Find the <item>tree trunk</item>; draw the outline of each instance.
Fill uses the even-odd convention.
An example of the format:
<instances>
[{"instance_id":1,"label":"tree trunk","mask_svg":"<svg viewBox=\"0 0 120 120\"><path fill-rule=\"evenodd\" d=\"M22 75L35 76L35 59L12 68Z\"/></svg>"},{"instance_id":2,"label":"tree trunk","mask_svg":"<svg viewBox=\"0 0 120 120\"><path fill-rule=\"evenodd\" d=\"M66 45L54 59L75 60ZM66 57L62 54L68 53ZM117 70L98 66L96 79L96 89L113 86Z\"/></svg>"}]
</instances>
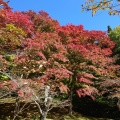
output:
<instances>
[{"instance_id":1,"label":"tree trunk","mask_svg":"<svg viewBox=\"0 0 120 120\"><path fill-rule=\"evenodd\" d=\"M120 98L118 98L117 106L120 112Z\"/></svg>"},{"instance_id":2,"label":"tree trunk","mask_svg":"<svg viewBox=\"0 0 120 120\"><path fill-rule=\"evenodd\" d=\"M46 120L46 117L42 115L40 116L40 120Z\"/></svg>"},{"instance_id":3,"label":"tree trunk","mask_svg":"<svg viewBox=\"0 0 120 120\"><path fill-rule=\"evenodd\" d=\"M70 102L69 111L69 115L73 115L72 114L73 103L72 105L73 98L72 100L73 93L73 89L76 79L76 74L72 75L69 82L70 82L69 87L70 88L69 95Z\"/></svg>"},{"instance_id":4,"label":"tree trunk","mask_svg":"<svg viewBox=\"0 0 120 120\"><path fill-rule=\"evenodd\" d=\"M72 106L73 108L72 101L72 87L70 90L69 99L70 97L70 102L69 111L69 115L72 115Z\"/></svg>"},{"instance_id":5,"label":"tree trunk","mask_svg":"<svg viewBox=\"0 0 120 120\"><path fill-rule=\"evenodd\" d=\"M20 111L19 110L19 97L17 96L16 98L15 107L13 120L15 120L18 115Z\"/></svg>"},{"instance_id":6,"label":"tree trunk","mask_svg":"<svg viewBox=\"0 0 120 120\"><path fill-rule=\"evenodd\" d=\"M41 115L40 116L40 120L46 120L47 114L47 112L45 112Z\"/></svg>"},{"instance_id":7,"label":"tree trunk","mask_svg":"<svg viewBox=\"0 0 120 120\"><path fill-rule=\"evenodd\" d=\"M36 101L36 103L39 109L40 116L40 120L46 120L47 114L48 114L49 106L48 101L49 103L49 96L50 86L46 85L48 86L45 86L45 95L44 102L44 106L43 110L41 109L40 104L39 102L39 105Z\"/></svg>"}]
</instances>

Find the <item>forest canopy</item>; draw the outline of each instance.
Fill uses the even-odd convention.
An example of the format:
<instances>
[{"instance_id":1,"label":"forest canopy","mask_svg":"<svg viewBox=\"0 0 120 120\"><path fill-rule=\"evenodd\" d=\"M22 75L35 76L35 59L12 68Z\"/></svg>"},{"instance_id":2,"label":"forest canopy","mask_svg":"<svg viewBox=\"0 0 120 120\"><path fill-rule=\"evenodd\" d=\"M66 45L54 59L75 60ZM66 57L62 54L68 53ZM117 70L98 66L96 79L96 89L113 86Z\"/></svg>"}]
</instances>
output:
<instances>
[{"instance_id":1,"label":"forest canopy","mask_svg":"<svg viewBox=\"0 0 120 120\"><path fill-rule=\"evenodd\" d=\"M49 111L54 107L70 105L70 111L72 114L72 99L74 95L78 96L79 98L87 96L94 100L96 95L102 95L107 92L110 96L109 90L106 88L109 86L113 86L113 92L118 92L119 83L115 86L114 82L109 82L108 80L114 79L114 81L119 78L115 72L119 69L119 65L115 64L115 59L112 55L115 47L115 41L112 41L106 32L93 30L85 30L83 25L76 25L70 24L63 26L60 25L58 21L51 18L47 12L41 11L37 13L31 10L26 12L13 11L4 1L0 0L0 5L2 6L0 9L0 88L2 92L0 94L0 98L6 97L8 94L12 94L13 92L17 95L17 99L21 99L24 101L36 104L39 110L40 120L45 120ZM94 13L99 9L94 7L92 8ZM103 84L104 81L104 89L101 90L100 88ZM14 115L15 119L19 112ZM7 94L2 94L4 90ZM90 3L94 1L89 1ZM117 97L119 98L119 93Z\"/></svg>"}]
</instances>

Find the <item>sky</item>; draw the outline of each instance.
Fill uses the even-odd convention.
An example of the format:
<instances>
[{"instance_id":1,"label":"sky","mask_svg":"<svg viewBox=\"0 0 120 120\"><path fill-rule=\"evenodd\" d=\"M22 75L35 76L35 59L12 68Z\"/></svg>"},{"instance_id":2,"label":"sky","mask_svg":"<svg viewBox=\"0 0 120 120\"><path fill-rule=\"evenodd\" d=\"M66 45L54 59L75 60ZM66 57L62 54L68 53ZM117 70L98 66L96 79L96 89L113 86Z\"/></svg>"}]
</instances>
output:
<instances>
[{"instance_id":1,"label":"sky","mask_svg":"<svg viewBox=\"0 0 120 120\"><path fill-rule=\"evenodd\" d=\"M107 11L100 11L97 13L92 17L92 16L91 12L82 12L81 7L82 3L83 5L84 0L10 0L9 5L12 9L13 7L13 11L25 11L32 10L36 12L42 10L48 13L51 18L57 20L60 24L61 25L72 24L76 25L80 25L80 24L84 26L84 29L89 30L98 30L107 31L107 26L110 25L112 29L120 25L120 16L111 16L107 14Z\"/></svg>"}]
</instances>

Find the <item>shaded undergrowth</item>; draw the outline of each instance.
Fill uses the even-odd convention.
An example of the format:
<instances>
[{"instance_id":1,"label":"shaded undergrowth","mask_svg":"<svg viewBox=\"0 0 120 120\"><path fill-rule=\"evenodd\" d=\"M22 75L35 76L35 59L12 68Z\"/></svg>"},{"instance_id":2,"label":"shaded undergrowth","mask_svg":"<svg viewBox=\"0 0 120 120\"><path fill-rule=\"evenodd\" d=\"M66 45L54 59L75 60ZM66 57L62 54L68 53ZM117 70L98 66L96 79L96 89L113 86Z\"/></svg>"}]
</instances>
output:
<instances>
[{"instance_id":1,"label":"shaded undergrowth","mask_svg":"<svg viewBox=\"0 0 120 120\"><path fill-rule=\"evenodd\" d=\"M79 112L73 112L73 115L72 116L68 115L68 109L66 108L55 108L49 112L47 118L47 120L116 120L114 119L103 118L99 117L99 118L97 117L95 118L81 115ZM0 120L13 120L13 119L15 112L15 99L13 98L7 98L5 99L1 99L0 102ZM23 111L20 113L19 114L16 118L15 120L39 120L39 116L37 108L35 104L28 103ZM21 108L24 104L24 102L21 102L20 105Z\"/></svg>"}]
</instances>

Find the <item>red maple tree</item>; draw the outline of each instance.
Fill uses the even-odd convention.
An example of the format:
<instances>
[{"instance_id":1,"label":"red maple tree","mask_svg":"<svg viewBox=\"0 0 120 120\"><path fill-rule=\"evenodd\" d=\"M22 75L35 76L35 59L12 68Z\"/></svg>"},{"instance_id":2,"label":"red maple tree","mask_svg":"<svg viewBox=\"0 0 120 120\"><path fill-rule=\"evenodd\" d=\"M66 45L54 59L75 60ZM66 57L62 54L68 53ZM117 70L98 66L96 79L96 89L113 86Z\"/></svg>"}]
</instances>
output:
<instances>
[{"instance_id":1,"label":"red maple tree","mask_svg":"<svg viewBox=\"0 0 120 120\"><path fill-rule=\"evenodd\" d=\"M71 95L71 102L72 100L72 94L76 91L79 97L89 96L93 99L94 99L93 95L95 94L93 93L98 93L98 91L95 86L95 81L97 81L100 79L106 78L109 77L115 77L115 71L118 66L116 65L114 65L114 60L111 56L113 47L114 47L115 43L110 40L110 39L105 32L99 31L92 31L84 30L83 26L81 25L76 26L71 24L70 25L62 26L61 26L58 28L57 29L58 33L61 38L62 43L66 46L68 53L68 55L69 63L67 68L73 73L69 81L69 87L71 90L70 97Z\"/></svg>"}]
</instances>

